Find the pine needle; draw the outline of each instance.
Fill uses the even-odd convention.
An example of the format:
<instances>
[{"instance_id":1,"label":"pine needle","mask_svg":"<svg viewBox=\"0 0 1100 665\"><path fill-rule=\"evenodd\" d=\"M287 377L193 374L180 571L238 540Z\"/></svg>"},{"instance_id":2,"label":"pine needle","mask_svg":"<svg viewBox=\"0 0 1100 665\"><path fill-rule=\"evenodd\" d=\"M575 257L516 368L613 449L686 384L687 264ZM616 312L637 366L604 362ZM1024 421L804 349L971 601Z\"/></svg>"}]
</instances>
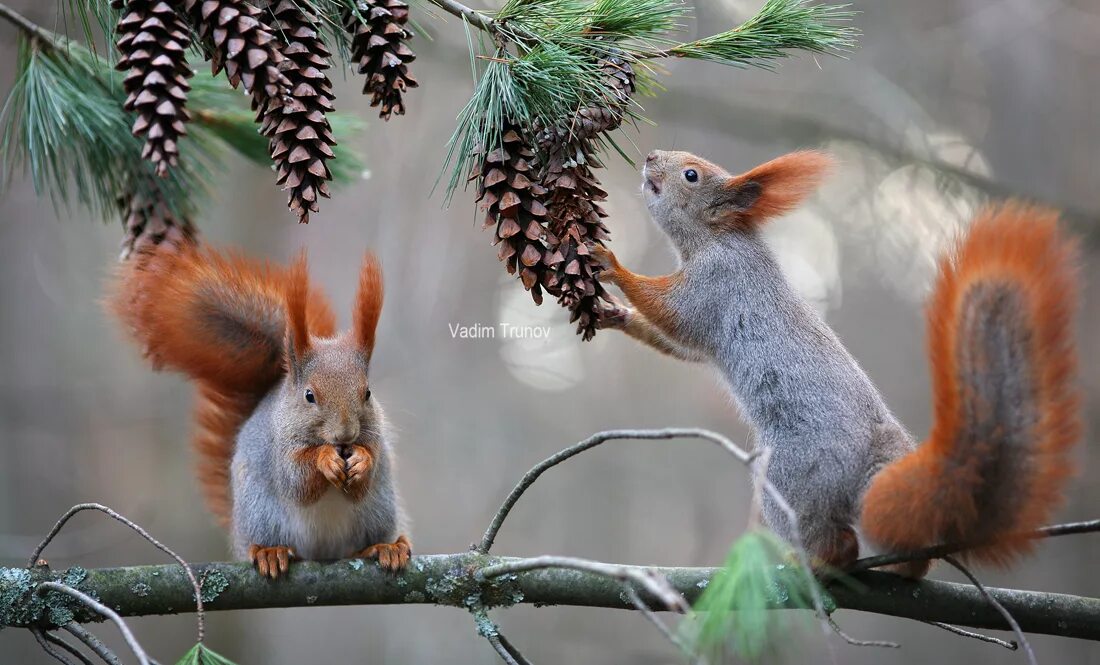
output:
<instances>
[{"instance_id":1,"label":"pine needle","mask_svg":"<svg viewBox=\"0 0 1100 665\"><path fill-rule=\"evenodd\" d=\"M198 643L193 647L178 661L176 665L236 665L234 662L209 649L203 643Z\"/></svg>"},{"instance_id":2,"label":"pine needle","mask_svg":"<svg viewBox=\"0 0 1100 665\"><path fill-rule=\"evenodd\" d=\"M756 530L745 534L734 543L721 570L712 578L706 590L695 604L694 614L681 625L684 640L699 654L715 662L720 662L731 653L752 662L779 649L783 643L782 637L797 625L810 623L811 614L780 610L776 608L800 608L813 610L813 597L809 585L812 577L792 562L796 560L788 545L768 531ZM832 601L821 591L828 605Z\"/></svg>"},{"instance_id":3,"label":"pine needle","mask_svg":"<svg viewBox=\"0 0 1100 665\"><path fill-rule=\"evenodd\" d=\"M757 14L741 25L731 30L698 40L669 48L665 52L673 56L705 60L742 68L752 66L768 69L775 67L772 61L786 57L799 50L817 53L840 54L854 48L858 30L844 24L858 13L847 9L848 5L813 5L804 0L769 0Z\"/></svg>"},{"instance_id":4,"label":"pine needle","mask_svg":"<svg viewBox=\"0 0 1100 665\"><path fill-rule=\"evenodd\" d=\"M62 51L36 40L21 39L16 82L2 111L3 133L0 149L4 156L3 177L5 185L16 172L28 172L37 194L48 193L56 206L85 205L104 218L117 217L119 197L150 186L160 190L173 213L185 216L191 211L190 192L201 188L197 166L178 168L166 179L153 178L152 165L140 158L142 142L130 134L131 116L121 109L121 87L103 75L108 66L77 44L69 42Z\"/></svg>"}]
</instances>

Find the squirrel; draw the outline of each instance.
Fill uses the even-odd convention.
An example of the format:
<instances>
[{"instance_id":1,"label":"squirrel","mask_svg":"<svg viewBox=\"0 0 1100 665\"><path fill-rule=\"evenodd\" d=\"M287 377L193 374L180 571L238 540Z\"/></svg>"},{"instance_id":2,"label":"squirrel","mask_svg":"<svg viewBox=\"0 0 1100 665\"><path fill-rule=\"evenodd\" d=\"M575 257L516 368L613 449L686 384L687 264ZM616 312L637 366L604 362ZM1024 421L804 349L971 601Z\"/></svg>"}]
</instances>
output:
<instances>
[{"instance_id":1,"label":"squirrel","mask_svg":"<svg viewBox=\"0 0 1100 665\"><path fill-rule=\"evenodd\" d=\"M197 387L194 446L199 457L197 475L208 507L230 532L235 557L253 562L260 574L274 579L288 572L290 559L372 558L390 572L406 567L412 550L395 484L394 453L382 406L372 392L368 375L383 298L382 267L368 252L361 268L351 330L337 335L333 310L324 294L310 286L304 252L285 268L202 247L181 238L169 238L138 253L119 269L107 302L157 369L167 368L186 375Z\"/></svg>"},{"instance_id":2,"label":"squirrel","mask_svg":"<svg viewBox=\"0 0 1100 665\"><path fill-rule=\"evenodd\" d=\"M860 537L881 553L906 553L945 542L972 544L965 558L1005 567L1030 548L1024 533L1039 527L1060 504L1063 485L1071 472L1070 450L1081 433L1072 326L1075 307L1077 244L1061 235L1056 212L1016 203L982 209L951 253L941 259L927 314L934 411L932 433L920 446L890 411L875 386L828 325L789 285L759 231L766 220L793 210L815 189L832 165L831 157L812 150L783 155L738 176L687 152L655 151L647 156L643 170L643 195L654 222L667 234L679 256L679 269L659 278L636 274L623 267L611 250L596 244L592 249L600 280L618 285L630 307L615 299L600 325L618 329L661 352L683 360L709 362L719 370L755 434L758 447L770 450L765 476L792 507L797 525L766 495L761 511L765 524L791 542L795 526L817 570L846 569L859 557ZM928 560L892 566L893 572L917 579L928 573Z\"/></svg>"}]
</instances>

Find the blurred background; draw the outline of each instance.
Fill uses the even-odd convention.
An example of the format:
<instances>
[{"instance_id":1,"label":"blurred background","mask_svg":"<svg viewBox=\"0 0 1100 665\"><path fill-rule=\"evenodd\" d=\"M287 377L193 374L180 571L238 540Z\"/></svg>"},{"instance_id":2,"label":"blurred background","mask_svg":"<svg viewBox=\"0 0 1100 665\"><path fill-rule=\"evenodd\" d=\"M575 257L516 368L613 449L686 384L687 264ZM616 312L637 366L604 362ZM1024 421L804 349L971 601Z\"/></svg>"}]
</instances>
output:
<instances>
[{"instance_id":1,"label":"blurred background","mask_svg":"<svg viewBox=\"0 0 1100 665\"><path fill-rule=\"evenodd\" d=\"M1100 454L1092 441L1100 423L1100 8L1096 0L856 0L861 47L848 59L800 57L782 63L778 73L733 70L694 62L667 62L664 95L640 100L653 124L639 127L634 165L608 155L605 179L614 249L625 262L644 273L666 272L674 263L666 243L648 220L638 189L640 156L654 147L696 151L738 172L796 147L819 147L835 153L843 165L809 206L767 228L789 278L820 310L877 383L901 420L919 435L931 424L922 304L938 252L983 201L1019 195L1061 208L1085 243L1083 303L1078 329L1089 433L1078 453L1081 469L1058 521L1098 518ZM555 303L535 307L518 282L507 278L476 216L471 193L458 193L449 207L431 190L457 113L472 92L465 35L459 22L417 13L432 39L416 39L418 89L408 95L408 115L382 124L361 94L357 76L334 74L339 109L357 113L370 123L357 142L369 165L359 182L336 192L307 227L295 224L269 172L234 157L226 162L224 186L196 222L209 242L280 260L307 246L315 279L329 290L346 323L361 253L371 247L384 261L388 290L372 372L372 386L399 431L400 479L418 553L459 552L478 538L507 491L532 464L599 429L701 425L746 442L749 435L711 371L660 356L613 331L582 344ZM61 512L78 501L100 501L133 518L191 562L225 559L227 544L199 498L188 441L191 390L179 377L151 373L97 302L118 252L120 227L97 224L84 211L59 211L18 178L0 200L0 562L19 566ZM748 521L750 493L746 470L705 442L611 443L550 472L524 497L500 534L495 552L512 555L565 554L635 564L718 565ZM241 663L495 663L497 658L464 612L427 606L382 606L213 613L208 620L210 646ZM502 628L534 663L677 663L680 657L639 614L621 611L521 606L494 613ZM909 621L841 610L835 618L853 637L900 641L900 651L853 648L808 629L777 662L966 663L1020 661L1023 656ZM1012 572L982 571L987 584L1100 597L1100 535L1053 538ZM45 554L54 566L104 566L158 562L164 557L119 525L90 514L76 518ZM194 641L193 616L133 619L132 627L156 659L173 663ZM742 21L762 5L762 0L697 1L692 34L708 34ZM1100 664L1100 647L1090 642L1035 636L1032 644L1043 663ZM449 325L550 325L547 340L453 339ZM0 632L0 663L48 663L25 630ZM15 31L0 24L0 91L11 88L16 50ZM53 2L8 0L15 8L46 27L58 25ZM958 579L941 566L933 577ZM97 631L117 646L114 630Z\"/></svg>"}]
</instances>

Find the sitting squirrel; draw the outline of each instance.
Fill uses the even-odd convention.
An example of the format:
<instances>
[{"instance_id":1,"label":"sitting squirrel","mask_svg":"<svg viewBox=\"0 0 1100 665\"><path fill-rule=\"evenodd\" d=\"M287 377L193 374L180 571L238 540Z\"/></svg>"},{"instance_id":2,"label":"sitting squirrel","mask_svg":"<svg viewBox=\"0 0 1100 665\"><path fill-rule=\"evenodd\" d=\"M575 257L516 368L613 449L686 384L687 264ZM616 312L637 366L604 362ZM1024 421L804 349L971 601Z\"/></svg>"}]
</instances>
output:
<instances>
[{"instance_id":1,"label":"sitting squirrel","mask_svg":"<svg viewBox=\"0 0 1100 665\"><path fill-rule=\"evenodd\" d=\"M1072 330L1076 285L1074 244L1059 235L1056 213L1015 203L980 212L953 254L943 259L927 312L935 416L930 438L920 446L891 413L874 385L821 317L791 289L759 231L764 222L795 208L820 182L832 160L813 151L790 153L735 177L716 165L689 153L656 151L645 159L643 191L651 215L679 252L680 268L669 276L647 277L626 270L606 247L592 249L604 280L619 286L632 307L613 309L603 322L675 358L712 362L722 374L761 445L771 449L766 476L796 512L800 537L817 565L843 569L859 557L857 531L880 552L907 552L943 542L981 543L967 554L976 561L1005 565L1030 546L1021 533L1038 527L1060 503L1062 487L1072 468L1067 454L1080 435ZM769 527L789 540L792 526L774 501L766 499L762 514ZM929 562L896 565L895 572L916 578L928 573Z\"/></svg>"},{"instance_id":2,"label":"sitting squirrel","mask_svg":"<svg viewBox=\"0 0 1100 665\"><path fill-rule=\"evenodd\" d=\"M368 254L361 269L351 331L337 335L334 316L325 294L310 288L304 253L288 268L272 266L202 248L173 237L135 256L119 270L109 304L158 370L164 367L186 374L198 387L195 445L199 458L198 475L209 508L231 532L235 556L252 561L261 574L273 578L287 572L290 559L374 558L388 571L405 568L412 552L395 486L394 455L381 405L371 392L368 374L383 297L381 267L374 257Z\"/></svg>"}]
</instances>

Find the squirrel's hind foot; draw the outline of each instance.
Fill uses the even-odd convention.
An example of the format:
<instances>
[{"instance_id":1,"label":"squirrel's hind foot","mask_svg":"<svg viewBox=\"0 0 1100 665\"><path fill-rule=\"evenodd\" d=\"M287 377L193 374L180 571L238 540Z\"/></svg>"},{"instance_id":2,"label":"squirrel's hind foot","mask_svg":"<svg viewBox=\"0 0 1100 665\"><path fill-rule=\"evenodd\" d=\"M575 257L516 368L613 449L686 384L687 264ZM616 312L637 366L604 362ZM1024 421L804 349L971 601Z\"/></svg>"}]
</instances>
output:
<instances>
[{"instance_id":1,"label":"squirrel's hind foot","mask_svg":"<svg viewBox=\"0 0 1100 665\"><path fill-rule=\"evenodd\" d=\"M408 564L411 554L411 543L405 535L401 535L392 543L381 543L372 545L358 552L353 554L351 558L365 558L377 560L381 568L394 573L402 571Z\"/></svg>"},{"instance_id":2,"label":"squirrel's hind foot","mask_svg":"<svg viewBox=\"0 0 1100 665\"><path fill-rule=\"evenodd\" d=\"M820 537L807 548L811 556L811 566L815 575L819 577L830 577L849 568L858 559L859 551L859 543L855 531L850 527L843 527L828 533L826 537Z\"/></svg>"},{"instance_id":3,"label":"squirrel's hind foot","mask_svg":"<svg viewBox=\"0 0 1100 665\"><path fill-rule=\"evenodd\" d=\"M924 560L917 560L899 563L881 567L877 570L893 573L912 580L919 580L926 576L930 569L933 561L926 559Z\"/></svg>"},{"instance_id":4,"label":"squirrel's hind foot","mask_svg":"<svg viewBox=\"0 0 1100 665\"><path fill-rule=\"evenodd\" d=\"M287 573L290 559L297 556L289 546L276 546L268 547L252 544L249 548L249 559L257 568L260 575L274 579L278 578L281 574Z\"/></svg>"}]
</instances>

